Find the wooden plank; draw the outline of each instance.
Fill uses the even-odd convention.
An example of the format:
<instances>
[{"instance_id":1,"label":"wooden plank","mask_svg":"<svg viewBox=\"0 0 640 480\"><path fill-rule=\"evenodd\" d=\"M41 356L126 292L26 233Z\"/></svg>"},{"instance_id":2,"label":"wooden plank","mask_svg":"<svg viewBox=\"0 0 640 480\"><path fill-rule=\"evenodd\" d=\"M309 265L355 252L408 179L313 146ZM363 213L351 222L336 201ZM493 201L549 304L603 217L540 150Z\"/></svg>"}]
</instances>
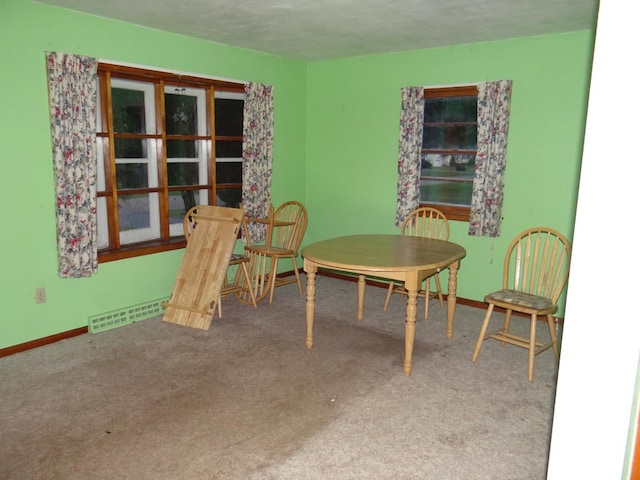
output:
<instances>
[{"instance_id":1,"label":"wooden plank","mask_svg":"<svg viewBox=\"0 0 640 480\"><path fill-rule=\"evenodd\" d=\"M242 216L242 210L219 207L211 207L214 211L197 217L197 228L193 229L181 263L170 299L165 305L166 309L163 320L172 323L205 330L209 329L215 307L223 287L230 258L233 250Z\"/></svg>"}]
</instances>

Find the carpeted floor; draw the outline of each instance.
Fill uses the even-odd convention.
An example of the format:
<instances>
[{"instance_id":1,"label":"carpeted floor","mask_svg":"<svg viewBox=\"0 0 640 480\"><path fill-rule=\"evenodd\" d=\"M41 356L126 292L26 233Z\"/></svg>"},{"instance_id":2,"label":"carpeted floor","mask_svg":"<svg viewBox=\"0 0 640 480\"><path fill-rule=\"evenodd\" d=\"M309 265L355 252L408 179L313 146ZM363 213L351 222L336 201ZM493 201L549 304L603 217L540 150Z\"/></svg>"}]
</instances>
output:
<instances>
[{"instance_id":1,"label":"carpeted floor","mask_svg":"<svg viewBox=\"0 0 640 480\"><path fill-rule=\"evenodd\" d=\"M445 339L445 310L432 300L428 323L422 319L424 305L419 303L413 373L406 378L401 371L404 346L404 302L395 295L388 312L382 313L385 290L367 286L364 321L356 321L356 283L318 275L313 349L305 348L305 303L293 284L276 290L273 304L262 301L256 310L231 299L223 303L223 319L215 318L208 332L170 324L158 317L97 334L88 334L0 359L0 479L78 479L245 479L397 479L532 480L545 478L557 369L551 350L537 357L534 382L528 383L526 373L527 353L521 349L486 341L477 363L470 362L484 310L457 305L454 339ZM528 320L516 317L513 324L528 329Z\"/></svg>"}]
</instances>

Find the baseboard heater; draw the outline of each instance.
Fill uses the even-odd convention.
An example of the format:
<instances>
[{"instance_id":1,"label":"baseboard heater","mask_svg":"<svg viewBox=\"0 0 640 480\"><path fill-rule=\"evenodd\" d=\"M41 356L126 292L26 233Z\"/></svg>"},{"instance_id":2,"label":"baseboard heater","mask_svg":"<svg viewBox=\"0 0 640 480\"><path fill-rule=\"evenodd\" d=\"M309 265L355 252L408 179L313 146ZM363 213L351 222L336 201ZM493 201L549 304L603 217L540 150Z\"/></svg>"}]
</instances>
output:
<instances>
[{"instance_id":1,"label":"baseboard heater","mask_svg":"<svg viewBox=\"0 0 640 480\"><path fill-rule=\"evenodd\" d=\"M89 317L88 322L88 327L89 333L97 333L126 325L142 320L154 317L163 313L164 309L162 303L168 301L168 297L120 309L107 312Z\"/></svg>"}]
</instances>

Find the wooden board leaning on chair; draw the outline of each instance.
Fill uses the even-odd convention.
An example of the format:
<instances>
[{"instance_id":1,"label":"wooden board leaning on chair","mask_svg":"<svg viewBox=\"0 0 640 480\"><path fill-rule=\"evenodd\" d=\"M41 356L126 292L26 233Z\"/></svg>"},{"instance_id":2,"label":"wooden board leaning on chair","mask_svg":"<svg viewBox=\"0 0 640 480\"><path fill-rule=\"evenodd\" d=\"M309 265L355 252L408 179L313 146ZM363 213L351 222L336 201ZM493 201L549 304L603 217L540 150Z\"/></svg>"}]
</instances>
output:
<instances>
[{"instance_id":1,"label":"wooden board leaning on chair","mask_svg":"<svg viewBox=\"0 0 640 480\"><path fill-rule=\"evenodd\" d=\"M207 330L210 326L214 310L219 299L227 274L227 270L243 216L243 209L207 206L206 212L196 214L197 228L193 229L180 266L170 299L163 305L166 309L163 320L172 323Z\"/></svg>"}]
</instances>

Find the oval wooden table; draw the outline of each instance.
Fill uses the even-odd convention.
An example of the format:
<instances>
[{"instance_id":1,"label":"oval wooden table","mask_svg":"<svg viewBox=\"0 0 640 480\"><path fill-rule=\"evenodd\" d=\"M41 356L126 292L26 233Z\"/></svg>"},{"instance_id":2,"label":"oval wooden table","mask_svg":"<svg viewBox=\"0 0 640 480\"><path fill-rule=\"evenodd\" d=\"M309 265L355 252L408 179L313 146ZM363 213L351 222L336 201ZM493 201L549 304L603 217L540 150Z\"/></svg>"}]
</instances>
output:
<instances>
[{"instance_id":1,"label":"oval wooden table","mask_svg":"<svg viewBox=\"0 0 640 480\"><path fill-rule=\"evenodd\" d=\"M457 272L460 260L467 254L462 246L447 241L411 236L376 234L366 234L340 237L311 244L303 248L304 269L307 274L306 295L306 346L311 349L313 342L313 327L315 312L315 276L319 267L359 274L357 320L363 319L365 275L369 275L403 282L408 292L405 327L405 352L403 366L404 375L410 376L411 371L417 307L417 295L424 279L445 268L449 268L449 277L447 301L447 323L446 334L448 338L452 338L456 299Z\"/></svg>"}]
</instances>

